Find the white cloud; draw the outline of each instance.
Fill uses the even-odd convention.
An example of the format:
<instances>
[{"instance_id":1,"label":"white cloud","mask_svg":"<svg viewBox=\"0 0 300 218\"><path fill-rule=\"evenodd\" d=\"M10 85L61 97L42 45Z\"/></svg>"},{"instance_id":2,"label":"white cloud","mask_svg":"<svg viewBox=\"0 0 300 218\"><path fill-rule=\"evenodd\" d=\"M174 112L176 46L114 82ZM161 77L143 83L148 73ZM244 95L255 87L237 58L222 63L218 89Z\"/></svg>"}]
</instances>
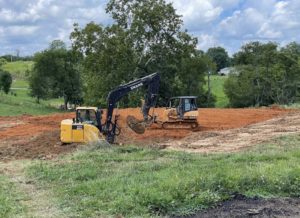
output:
<instances>
[{"instance_id":1,"label":"white cloud","mask_svg":"<svg viewBox=\"0 0 300 218\"><path fill-rule=\"evenodd\" d=\"M261 25L264 21L264 19L263 15L259 13L256 9L252 8L248 8L243 11L235 11L232 16L228 17L221 21L219 27L219 31L226 35L227 37L244 38L255 38L255 33L259 30Z\"/></svg>"},{"instance_id":2,"label":"white cloud","mask_svg":"<svg viewBox=\"0 0 300 218\"><path fill-rule=\"evenodd\" d=\"M219 17L223 10L222 7L216 6L213 5L212 1L208 0L172 0L173 4L176 9L177 9L177 13L183 16L183 19L185 24L188 29L192 31L193 30L200 26L208 24L214 21Z\"/></svg>"},{"instance_id":3,"label":"white cloud","mask_svg":"<svg viewBox=\"0 0 300 218\"><path fill-rule=\"evenodd\" d=\"M215 47L220 44L214 36L206 34L200 34L198 37L198 49L204 50L205 52L208 48L212 47Z\"/></svg>"},{"instance_id":4,"label":"white cloud","mask_svg":"<svg viewBox=\"0 0 300 218\"><path fill-rule=\"evenodd\" d=\"M225 46L231 54L240 48L241 44L250 40L261 40L263 41L274 40L281 44L294 40L300 42L300 0L191 0L166 0L172 2L178 13L183 15L184 25L192 34L198 37L199 41L199 48L205 50L212 46ZM108 24L112 22L110 16L105 13L105 6L108 0L25 0L0 0L0 54L8 53L17 49L21 49L22 55L31 54L47 47L50 41L56 39L62 39L69 43L69 35L73 28L73 23L78 23L82 26L91 21L104 24Z\"/></svg>"},{"instance_id":5,"label":"white cloud","mask_svg":"<svg viewBox=\"0 0 300 218\"><path fill-rule=\"evenodd\" d=\"M36 26L10 26L6 28L5 28L4 32L5 31L7 35L12 36L18 36L33 35L38 29L38 27Z\"/></svg>"}]
</instances>

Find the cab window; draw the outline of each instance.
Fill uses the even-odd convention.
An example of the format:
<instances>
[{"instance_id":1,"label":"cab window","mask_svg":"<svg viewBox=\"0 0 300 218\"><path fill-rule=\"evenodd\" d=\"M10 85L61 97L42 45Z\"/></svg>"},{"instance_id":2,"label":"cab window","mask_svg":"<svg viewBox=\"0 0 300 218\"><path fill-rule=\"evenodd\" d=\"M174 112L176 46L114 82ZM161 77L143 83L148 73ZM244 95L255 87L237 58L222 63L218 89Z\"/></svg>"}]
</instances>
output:
<instances>
[{"instance_id":1,"label":"cab window","mask_svg":"<svg viewBox=\"0 0 300 218\"><path fill-rule=\"evenodd\" d=\"M171 99L169 105L170 108L175 108L179 106L180 99Z\"/></svg>"},{"instance_id":2,"label":"cab window","mask_svg":"<svg viewBox=\"0 0 300 218\"><path fill-rule=\"evenodd\" d=\"M95 125L99 124L97 123L97 119L96 114L94 110L90 110L80 109L82 110L77 110L77 120L80 122L90 123L94 125Z\"/></svg>"},{"instance_id":3,"label":"cab window","mask_svg":"<svg viewBox=\"0 0 300 218\"><path fill-rule=\"evenodd\" d=\"M195 99L191 98L192 99L184 99L184 110L187 111L197 110L197 107Z\"/></svg>"}]
</instances>

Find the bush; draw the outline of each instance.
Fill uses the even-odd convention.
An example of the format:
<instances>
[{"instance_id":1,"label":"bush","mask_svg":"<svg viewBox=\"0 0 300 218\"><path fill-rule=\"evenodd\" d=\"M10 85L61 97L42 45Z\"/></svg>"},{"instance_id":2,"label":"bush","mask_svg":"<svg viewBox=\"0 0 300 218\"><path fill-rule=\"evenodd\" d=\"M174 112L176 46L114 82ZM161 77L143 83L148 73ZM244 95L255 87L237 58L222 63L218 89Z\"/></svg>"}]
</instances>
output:
<instances>
[{"instance_id":1,"label":"bush","mask_svg":"<svg viewBox=\"0 0 300 218\"><path fill-rule=\"evenodd\" d=\"M10 73L5 71L0 72L0 91L2 90L7 94L9 93L12 82L12 77Z\"/></svg>"}]
</instances>

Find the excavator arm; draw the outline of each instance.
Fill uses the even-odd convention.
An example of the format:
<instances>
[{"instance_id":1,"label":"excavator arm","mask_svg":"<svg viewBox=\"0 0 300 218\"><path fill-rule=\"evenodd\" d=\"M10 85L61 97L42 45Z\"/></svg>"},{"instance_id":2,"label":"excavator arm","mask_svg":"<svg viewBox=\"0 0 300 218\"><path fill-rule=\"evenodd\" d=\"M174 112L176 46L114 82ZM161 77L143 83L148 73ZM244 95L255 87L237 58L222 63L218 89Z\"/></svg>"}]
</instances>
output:
<instances>
[{"instance_id":1,"label":"excavator arm","mask_svg":"<svg viewBox=\"0 0 300 218\"><path fill-rule=\"evenodd\" d=\"M152 74L144 77L130 82L126 84L120 86L111 91L108 95L108 102L106 118L105 122L102 126L100 130L105 136L106 134L106 139L109 143L113 143L115 138L117 125L117 118L113 123L113 112L116 105L119 100L130 92L135 90L143 86L147 86L147 92L145 98L145 102L142 107L142 110L144 121L147 121L149 113L150 108L155 106L159 89L160 76L157 72Z\"/></svg>"}]
</instances>

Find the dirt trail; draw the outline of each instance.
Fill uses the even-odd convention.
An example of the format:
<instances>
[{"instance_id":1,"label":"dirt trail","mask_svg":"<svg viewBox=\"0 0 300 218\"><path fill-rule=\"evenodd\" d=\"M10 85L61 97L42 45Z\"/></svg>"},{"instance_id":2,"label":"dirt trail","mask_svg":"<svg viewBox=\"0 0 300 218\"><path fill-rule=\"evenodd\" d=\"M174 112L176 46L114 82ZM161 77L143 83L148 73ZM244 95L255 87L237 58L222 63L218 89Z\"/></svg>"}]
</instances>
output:
<instances>
[{"instance_id":1,"label":"dirt trail","mask_svg":"<svg viewBox=\"0 0 300 218\"><path fill-rule=\"evenodd\" d=\"M27 179L24 174L25 169L31 162L23 160L21 161L12 161L5 163L0 161L0 172L8 177L11 181L15 183L19 190L25 197L19 202L26 207L25 216L26 217L39 218L66 217L58 207L52 202L48 199L54 199L52 195L49 191L42 189L35 185L33 181Z\"/></svg>"},{"instance_id":2,"label":"dirt trail","mask_svg":"<svg viewBox=\"0 0 300 218\"><path fill-rule=\"evenodd\" d=\"M117 139L117 143L121 144L152 145L158 145L162 144L170 146L175 145L176 148L183 148L183 144L195 142L192 146L196 146L198 139L206 138L220 134L226 137L227 131L223 135L223 130L242 128L248 125L268 120L279 116L283 116L291 111L278 108L242 109L199 109L199 121L200 126L195 133L190 130L166 130L154 125L141 135L135 133L127 127L126 121L127 115L133 115L139 118L143 118L139 108L129 108L125 109L115 110L116 113L120 115L118 123L122 130L121 134ZM36 158L49 159L63 153L73 151L79 145L73 144L61 146L60 139L60 120L73 118L75 113L66 113L43 116L32 116L26 115L14 117L0 117L0 161L8 161L13 159ZM163 113L164 108L156 108L153 113L161 117Z\"/></svg>"}]
</instances>

